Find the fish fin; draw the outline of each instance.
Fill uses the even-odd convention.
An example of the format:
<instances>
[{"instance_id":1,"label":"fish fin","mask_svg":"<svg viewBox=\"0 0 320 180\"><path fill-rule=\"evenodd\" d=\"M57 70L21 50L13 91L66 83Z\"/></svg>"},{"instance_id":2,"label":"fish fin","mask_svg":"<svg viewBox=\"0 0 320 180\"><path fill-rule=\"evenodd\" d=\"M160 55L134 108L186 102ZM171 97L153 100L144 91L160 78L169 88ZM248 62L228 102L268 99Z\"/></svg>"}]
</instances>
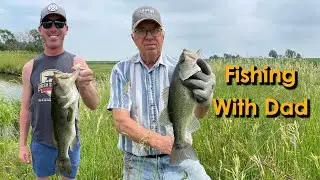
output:
<instances>
[{"instance_id":1,"label":"fish fin","mask_svg":"<svg viewBox=\"0 0 320 180\"><path fill-rule=\"evenodd\" d=\"M172 124L169 119L168 111L167 107L169 96L169 87L165 87L167 88L164 88L161 95L164 103L165 105L165 107L160 114L159 119L159 121L160 125L164 126L171 125L172 125Z\"/></svg>"},{"instance_id":2,"label":"fish fin","mask_svg":"<svg viewBox=\"0 0 320 180\"><path fill-rule=\"evenodd\" d=\"M192 119L189 123L187 127L188 131L191 133L195 132L197 130L200 128L200 124L198 119L196 118L194 117L196 116L192 116Z\"/></svg>"},{"instance_id":3,"label":"fish fin","mask_svg":"<svg viewBox=\"0 0 320 180\"><path fill-rule=\"evenodd\" d=\"M161 96L165 104L166 105L167 105L169 97L169 87L167 87L163 89Z\"/></svg>"},{"instance_id":4,"label":"fish fin","mask_svg":"<svg viewBox=\"0 0 320 180\"><path fill-rule=\"evenodd\" d=\"M57 174L62 174L64 173L71 174L72 170L71 162L69 158L60 157L58 156L56 160L56 164L55 167L56 165L55 169Z\"/></svg>"},{"instance_id":5,"label":"fish fin","mask_svg":"<svg viewBox=\"0 0 320 180\"><path fill-rule=\"evenodd\" d=\"M62 107L65 108L69 108L73 102L74 101L69 101Z\"/></svg>"},{"instance_id":6,"label":"fish fin","mask_svg":"<svg viewBox=\"0 0 320 180\"><path fill-rule=\"evenodd\" d=\"M75 117L77 120L78 122L80 119L80 112L78 106L79 108L79 103L78 101L75 109Z\"/></svg>"},{"instance_id":7,"label":"fish fin","mask_svg":"<svg viewBox=\"0 0 320 180\"><path fill-rule=\"evenodd\" d=\"M201 57L201 49L199 49L196 53L198 57L197 59Z\"/></svg>"},{"instance_id":8,"label":"fish fin","mask_svg":"<svg viewBox=\"0 0 320 180\"><path fill-rule=\"evenodd\" d=\"M67 122L71 122L74 117L74 113L72 108L70 107L66 110L67 112Z\"/></svg>"},{"instance_id":9,"label":"fish fin","mask_svg":"<svg viewBox=\"0 0 320 180\"><path fill-rule=\"evenodd\" d=\"M52 132L52 141L54 146L57 147L57 142L55 138L55 134L53 130Z\"/></svg>"},{"instance_id":10,"label":"fish fin","mask_svg":"<svg viewBox=\"0 0 320 180\"><path fill-rule=\"evenodd\" d=\"M170 164L173 165L177 165L181 163L182 162L187 159L198 160L198 157L194 149L191 144L185 142L181 145L177 145L175 144L173 145L170 157Z\"/></svg>"},{"instance_id":11,"label":"fish fin","mask_svg":"<svg viewBox=\"0 0 320 180\"><path fill-rule=\"evenodd\" d=\"M163 126L172 125L172 123L171 123L169 118L168 111L167 107L165 108L164 108L159 117L159 124Z\"/></svg>"},{"instance_id":12,"label":"fish fin","mask_svg":"<svg viewBox=\"0 0 320 180\"><path fill-rule=\"evenodd\" d=\"M79 98L79 94L75 93L76 94L71 94L71 98L70 99L63 107L64 108L69 108L72 104L76 103L76 100L77 102ZM68 96L67 94L66 96Z\"/></svg>"},{"instance_id":13,"label":"fish fin","mask_svg":"<svg viewBox=\"0 0 320 180\"><path fill-rule=\"evenodd\" d=\"M75 136L73 140L72 141L72 142L70 146L70 150L73 151L75 150L77 143L77 137Z\"/></svg>"}]
</instances>

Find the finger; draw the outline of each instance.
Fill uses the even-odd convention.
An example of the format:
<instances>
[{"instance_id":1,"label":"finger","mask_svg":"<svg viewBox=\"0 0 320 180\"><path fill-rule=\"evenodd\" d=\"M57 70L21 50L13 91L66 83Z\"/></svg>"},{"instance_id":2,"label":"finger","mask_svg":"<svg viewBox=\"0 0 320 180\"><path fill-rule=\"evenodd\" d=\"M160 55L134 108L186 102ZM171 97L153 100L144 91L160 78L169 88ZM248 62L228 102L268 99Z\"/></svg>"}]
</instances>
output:
<instances>
[{"instance_id":1,"label":"finger","mask_svg":"<svg viewBox=\"0 0 320 180\"><path fill-rule=\"evenodd\" d=\"M83 70L79 72L79 76L85 77L88 76L92 76L93 74L92 70L87 68L83 69Z\"/></svg>"},{"instance_id":2,"label":"finger","mask_svg":"<svg viewBox=\"0 0 320 180\"><path fill-rule=\"evenodd\" d=\"M72 66L72 71L74 71L78 68L74 66L73 68ZM83 67L80 67L81 72L82 71L87 69Z\"/></svg>"},{"instance_id":3,"label":"finger","mask_svg":"<svg viewBox=\"0 0 320 180\"><path fill-rule=\"evenodd\" d=\"M212 72L211 68L207 62L202 59L198 59L197 62L198 66L201 68L202 72L206 74L207 75L211 75L212 73Z\"/></svg>"},{"instance_id":4,"label":"finger","mask_svg":"<svg viewBox=\"0 0 320 180\"><path fill-rule=\"evenodd\" d=\"M207 100L206 96L207 98L207 93L204 91L200 89L197 89L193 90L193 92L195 97L198 101L199 102L203 102Z\"/></svg>"},{"instance_id":5,"label":"finger","mask_svg":"<svg viewBox=\"0 0 320 180\"><path fill-rule=\"evenodd\" d=\"M92 76L87 76L83 77L79 76L78 75L77 82L89 82L93 80Z\"/></svg>"},{"instance_id":6,"label":"finger","mask_svg":"<svg viewBox=\"0 0 320 180\"><path fill-rule=\"evenodd\" d=\"M188 79L184 81L183 80L182 84L187 87L191 89L204 89L205 87L205 82L201 81L203 80L193 79Z\"/></svg>"},{"instance_id":7,"label":"finger","mask_svg":"<svg viewBox=\"0 0 320 180\"><path fill-rule=\"evenodd\" d=\"M74 63L73 68L72 66L72 70L74 70L78 68L81 68L82 67L81 63Z\"/></svg>"},{"instance_id":8,"label":"finger","mask_svg":"<svg viewBox=\"0 0 320 180\"><path fill-rule=\"evenodd\" d=\"M198 72L194 74L189 78L192 79L199 79L206 82L209 81L210 77L210 76L207 75L202 72Z\"/></svg>"}]
</instances>

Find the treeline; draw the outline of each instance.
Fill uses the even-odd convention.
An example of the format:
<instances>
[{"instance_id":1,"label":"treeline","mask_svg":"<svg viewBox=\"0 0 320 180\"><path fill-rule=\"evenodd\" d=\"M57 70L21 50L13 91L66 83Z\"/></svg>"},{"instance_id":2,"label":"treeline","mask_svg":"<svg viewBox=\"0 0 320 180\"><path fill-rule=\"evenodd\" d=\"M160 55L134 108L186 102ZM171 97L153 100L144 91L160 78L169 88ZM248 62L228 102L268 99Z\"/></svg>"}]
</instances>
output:
<instances>
[{"instance_id":1,"label":"treeline","mask_svg":"<svg viewBox=\"0 0 320 180\"><path fill-rule=\"evenodd\" d=\"M302 58L301 54L296 52L295 51L290 49L286 49L285 53L283 54L285 55L282 55L278 54L275 50L271 49L273 50L270 50L268 56L274 58L284 58L282 57L291 58L295 58L299 59Z\"/></svg>"},{"instance_id":2,"label":"treeline","mask_svg":"<svg viewBox=\"0 0 320 180\"><path fill-rule=\"evenodd\" d=\"M286 49L285 53L284 51L284 55L279 54L274 50L273 49L269 51L268 56L268 57L275 58L294 58L301 59L302 57L302 55L301 54L294 51L295 50L287 49ZM217 55L210 56L209 59L218 59L222 58L227 59L232 59L243 58L238 54L236 55L225 53L224 54L222 57L220 57ZM262 58L264 57L260 56L258 57Z\"/></svg>"},{"instance_id":3,"label":"treeline","mask_svg":"<svg viewBox=\"0 0 320 180\"><path fill-rule=\"evenodd\" d=\"M43 41L37 29L32 29L28 31L14 34L14 33L6 29L0 29L0 51L19 51L19 50L35 52L41 52L44 50Z\"/></svg>"}]
</instances>

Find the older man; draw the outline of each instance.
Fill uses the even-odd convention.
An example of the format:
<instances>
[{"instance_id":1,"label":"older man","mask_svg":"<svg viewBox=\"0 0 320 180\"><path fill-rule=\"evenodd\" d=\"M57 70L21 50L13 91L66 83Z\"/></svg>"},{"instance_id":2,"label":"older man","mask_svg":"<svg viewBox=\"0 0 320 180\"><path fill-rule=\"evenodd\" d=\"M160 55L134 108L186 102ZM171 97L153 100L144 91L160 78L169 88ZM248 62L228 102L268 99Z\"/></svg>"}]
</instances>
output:
<instances>
[{"instance_id":1,"label":"older man","mask_svg":"<svg viewBox=\"0 0 320 180\"><path fill-rule=\"evenodd\" d=\"M98 93L92 82L93 78L92 70L88 66L83 58L72 54L64 50L63 44L65 36L68 32L68 28L66 14L64 9L53 3L45 7L42 11L40 17L40 24L38 28L40 34L44 41L44 52L36 58L29 61L24 65L22 75L22 99L20 115L20 151L19 156L22 162L27 163L31 163L29 149L26 143L30 124L32 127L32 139L30 147L32 155L32 166L38 180L47 180L50 176L55 174L55 163L57 155L57 148L53 145L51 113L51 100L52 78L54 72L67 72L71 73L75 64L80 64L82 68L77 78L76 83L82 98L86 106L92 110L97 108L99 101ZM76 146L73 151L68 151L72 166L72 173L62 173L62 179L75 179L80 161L80 143L77 119L76 120L76 133L77 141Z\"/></svg>"},{"instance_id":2,"label":"older man","mask_svg":"<svg viewBox=\"0 0 320 180\"><path fill-rule=\"evenodd\" d=\"M207 175L204 168L199 161L187 160L183 161L179 166L174 166L170 165L169 160L174 138L172 133L164 127L159 125L158 119L163 103L161 97L162 90L170 85L171 77L178 60L162 53L162 48L165 35L160 14L155 8L148 6L143 6L136 9L132 16L132 38L139 51L139 52L128 60L117 63L113 69L111 75L111 87L110 100L107 109L112 111L116 130L120 133L118 143L118 147L125 152L123 174L123 179L133 179L137 178L146 179L182 179L187 173L189 178L194 179L210 179ZM194 94L201 106L197 107L195 114L198 118L205 116L209 108L213 90L214 77L211 73L208 75L202 73L199 77L204 77L205 79L198 79L186 80L186 86L192 89L200 89L202 90L192 92L201 92L198 94ZM201 89L197 85L201 81L206 81L208 88Z\"/></svg>"}]
</instances>

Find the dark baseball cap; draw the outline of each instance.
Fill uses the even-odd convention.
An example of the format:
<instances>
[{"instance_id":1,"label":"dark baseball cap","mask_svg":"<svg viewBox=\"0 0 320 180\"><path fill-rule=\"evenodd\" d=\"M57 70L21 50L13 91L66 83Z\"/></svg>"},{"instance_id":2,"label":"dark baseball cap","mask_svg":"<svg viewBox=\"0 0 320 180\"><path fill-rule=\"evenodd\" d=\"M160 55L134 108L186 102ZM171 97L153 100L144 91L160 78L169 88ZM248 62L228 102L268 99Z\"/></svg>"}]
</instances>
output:
<instances>
[{"instance_id":1,"label":"dark baseball cap","mask_svg":"<svg viewBox=\"0 0 320 180\"><path fill-rule=\"evenodd\" d=\"M42 22L42 21L47 15L52 14L56 14L62 16L66 22L66 15L65 10L61 7L54 3L50 3L52 4L47 5L41 12L40 22Z\"/></svg>"},{"instance_id":2,"label":"dark baseball cap","mask_svg":"<svg viewBox=\"0 0 320 180\"><path fill-rule=\"evenodd\" d=\"M145 20L152 20L156 22L162 27L162 23L160 14L158 10L150 6L140 6L142 7L138 7L134 12L132 16L132 30L133 30L137 27L139 23Z\"/></svg>"}]
</instances>

